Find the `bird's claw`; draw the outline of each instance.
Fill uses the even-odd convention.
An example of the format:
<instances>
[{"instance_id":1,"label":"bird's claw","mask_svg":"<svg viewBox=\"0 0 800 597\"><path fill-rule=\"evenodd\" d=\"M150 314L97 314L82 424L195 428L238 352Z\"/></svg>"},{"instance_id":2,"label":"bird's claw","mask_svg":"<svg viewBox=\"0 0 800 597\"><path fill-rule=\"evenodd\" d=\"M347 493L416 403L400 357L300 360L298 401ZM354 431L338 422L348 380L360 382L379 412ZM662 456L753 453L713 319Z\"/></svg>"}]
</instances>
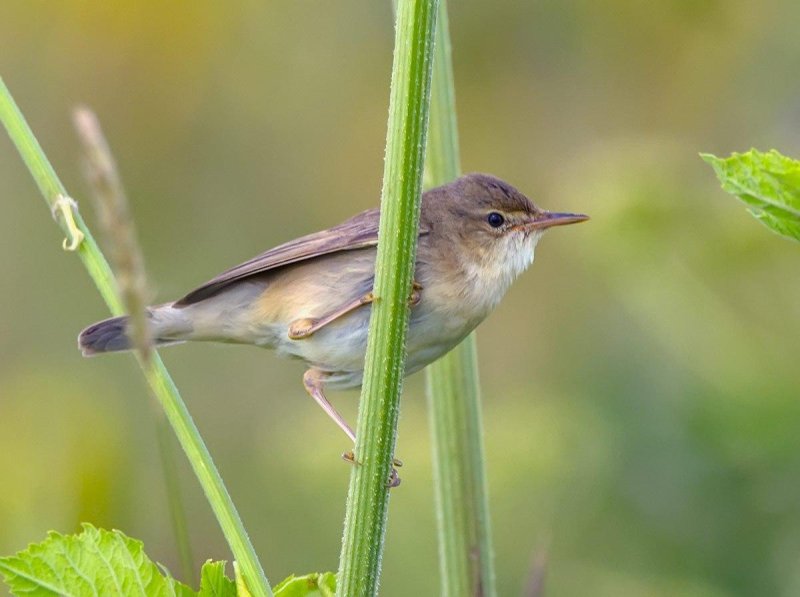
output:
<instances>
[{"instance_id":1,"label":"bird's claw","mask_svg":"<svg viewBox=\"0 0 800 597\"><path fill-rule=\"evenodd\" d=\"M396 468L392 467L389 478L387 482L387 487L391 489L397 487L401 484L401 479L398 474Z\"/></svg>"},{"instance_id":2,"label":"bird's claw","mask_svg":"<svg viewBox=\"0 0 800 597\"><path fill-rule=\"evenodd\" d=\"M397 458L393 458L392 463L393 465L387 483L387 488L394 488L400 485L401 480L396 469L403 466L403 462ZM342 459L347 462L353 465L360 465L360 462L357 461L352 450L348 450L342 454Z\"/></svg>"},{"instance_id":3,"label":"bird's claw","mask_svg":"<svg viewBox=\"0 0 800 597\"><path fill-rule=\"evenodd\" d=\"M410 307L418 305L421 299L421 290L423 289L422 285L415 281L412 281L412 290L409 296L408 303Z\"/></svg>"},{"instance_id":4,"label":"bird's claw","mask_svg":"<svg viewBox=\"0 0 800 597\"><path fill-rule=\"evenodd\" d=\"M353 465L361 465L355 458L354 452L352 450L348 450L341 455L342 459L346 462Z\"/></svg>"}]
</instances>

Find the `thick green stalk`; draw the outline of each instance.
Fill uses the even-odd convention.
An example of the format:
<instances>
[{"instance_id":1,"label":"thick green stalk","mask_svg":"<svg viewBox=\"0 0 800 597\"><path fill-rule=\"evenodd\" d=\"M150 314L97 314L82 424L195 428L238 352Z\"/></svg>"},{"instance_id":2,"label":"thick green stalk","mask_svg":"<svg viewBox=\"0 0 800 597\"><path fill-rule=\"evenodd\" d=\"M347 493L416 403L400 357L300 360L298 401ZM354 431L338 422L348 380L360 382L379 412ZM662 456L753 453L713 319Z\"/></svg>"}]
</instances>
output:
<instances>
[{"instance_id":1,"label":"thick green stalk","mask_svg":"<svg viewBox=\"0 0 800 597\"><path fill-rule=\"evenodd\" d=\"M348 597L370 596L377 593L388 504L388 483L395 444L400 394L404 372L406 331L419 221L420 199L430 95L431 68L438 0L400 0L398 7L379 233L374 291L376 298L372 308L363 385L359 410L355 456L359 464L354 466L349 489L337 595Z\"/></svg>"},{"instance_id":2,"label":"thick green stalk","mask_svg":"<svg viewBox=\"0 0 800 597\"><path fill-rule=\"evenodd\" d=\"M491 597L496 594L485 466L476 344L474 332L451 352L427 368L427 390L431 431L440 562L441 595L445 597L476 595ZM437 29L432 88L430 126L426 164L426 182L430 187L444 184L460 176L460 165L451 52L445 0L441 0Z\"/></svg>"},{"instance_id":3,"label":"thick green stalk","mask_svg":"<svg viewBox=\"0 0 800 597\"><path fill-rule=\"evenodd\" d=\"M208 451L174 383L159 356L155 353L146 361L137 355L137 359L152 390L162 407L209 501L234 556L238 562L251 593L260 596L271 596L272 592L239 516ZM61 205L57 221L69 239L75 238L75 229L68 224L67 213L71 214L75 227L83 236L75 249L112 313L118 315L125 311L117 294L113 275L109 265L76 208L68 206L58 199L67 197L67 193L19 110L4 83L0 78L0 118L51 210Z\"/></svg>"}]
</instances>

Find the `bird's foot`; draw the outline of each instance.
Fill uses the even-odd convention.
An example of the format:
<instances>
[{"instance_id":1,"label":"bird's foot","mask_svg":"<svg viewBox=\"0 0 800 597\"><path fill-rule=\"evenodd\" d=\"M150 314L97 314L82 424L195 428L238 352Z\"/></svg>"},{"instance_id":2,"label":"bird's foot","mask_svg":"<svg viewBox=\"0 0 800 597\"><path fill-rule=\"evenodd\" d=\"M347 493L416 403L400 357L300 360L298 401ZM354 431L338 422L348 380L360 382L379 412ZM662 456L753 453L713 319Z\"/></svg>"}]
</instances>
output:
<instances>
[{"instance_id":1,"label":"bird's foot","mask_svg":"<svg viewBox=\"0 0 800 597\"><path fill-rule=\"evenodd\" d=\"M342 459L350 464L355 465L361 465L355 458L354 452L352 450L348 450L341 455Z\"/></svg>"},{"instance_id":2,"label":"bird's foot","mask_svg":"<svg viewBox=\"0 0 800 597\"><path fill-rule=\"evenodd\" d=\"M312 335L317 328L319 321L313 318L304 318L292 321L288 329L288 337L293 340L304 339Z\"/></svg>"},{"instance_id":3,"label":"bird's foot","mask_svg":"<svg viewBox=\"0 0 800 597\"><path fill-rule=\"evenodd\" d=\"M398 474L396 468L392 467L389 478L387 482L387 487L391 489L397 487L401 484L401 479Z\"/></svg>"},{"instance_id":4,"label":"bird's foot","mask_svg":"<svg viewBox=\"0 0 800 597\"><path fill-rule=\"evenodd\" d=\"M392 463L393 465L387 483L387 487L392 488L399 486L401 482L401 479L398 474L396 469L403 466L403 462L397 458L393 458ZM347 462L353 465L360 465L361 463L356 460L354 453L351 449L342 454L342 459Z\"/></svg>"},{"instance_id":5,"label":"bird's foot","mask_svg":"<svg viewBox=\"0 0 800 597\"><path fill-rule=\"evenodd\" d=\"M421 300L421 290L423 289L422 285L415 281L412 281L412 290L409 296L408 302L410 307L417 305Z\"/></svg>"}]
</instances>

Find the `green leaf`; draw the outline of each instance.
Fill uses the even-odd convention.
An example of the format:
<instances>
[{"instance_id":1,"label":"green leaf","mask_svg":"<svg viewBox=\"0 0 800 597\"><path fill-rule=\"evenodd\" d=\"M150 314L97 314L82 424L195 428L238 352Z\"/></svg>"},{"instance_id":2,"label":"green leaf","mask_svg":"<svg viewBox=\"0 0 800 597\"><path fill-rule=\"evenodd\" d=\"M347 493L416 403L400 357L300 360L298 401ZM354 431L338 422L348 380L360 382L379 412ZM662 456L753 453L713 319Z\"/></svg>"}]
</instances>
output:
<instances>
[{"instance_id":1,"label":"green leaf","mask_svg":"<svg viewBox=\"0 0 800 597\"><path fill-rule=\"evenodd\" d=\"M237 597L236 583L225 575L225 562L221 561L213 562L208 559L204 564L201 570L201 578L200 589L198 597Z\"/></svg>"},{"instance_id":2,"label":"green leaf","mask_svg":"<svg viewBox=\"0 0 800 597\"><path fill-rule=\"evenodd\" d=\"M185 597L195 594L191 589L167 575L163 575L157 566L145 555L142 542L129 538L119 531L106 531L84 523L82 532L77 535L62 535L52 531L46 540L12 556L0 558L0 571L12 592L17 595L34 596L69 595L140 595L144 596Z\"/></svg>"},{"instance_id":3,"label":"green leaf","mask_svg":"<svg viewBox=\"0 0 800 597\"><path fill-rule=\"evenodd\" d=\"M235 560L233 564L235 576L235 586L238 597L252 597L249 591L242 575L241 570L236 561Z\"/></svg>"},{"instance_id":4,"label":"green leaf","mask_svg":"<svg viewBox=\"0 0 800 597\"><path fill-rule=\"evenodd\" d=\"M735 195L749 206L749 211L765 225L775 232L787 237L800 241L800 162L784 156L775 150L764 153L754 150L742 154L734 153L728 158L719 158L710 154L700 154L705 161L712 165L721 183L724 190Z\"/></svg>"},{"instance_id":5,"label":"green leaf","mask_svg":"<svg viewBox=\"0 0 800 597\"><path fill-rule=\"evenodd\" d=\"M330 572L324 573L313 573L300 577L290 576L273 588L275 597L334 597L335 593L336 577L334 573Z\"/></svg>"}]
</instances>

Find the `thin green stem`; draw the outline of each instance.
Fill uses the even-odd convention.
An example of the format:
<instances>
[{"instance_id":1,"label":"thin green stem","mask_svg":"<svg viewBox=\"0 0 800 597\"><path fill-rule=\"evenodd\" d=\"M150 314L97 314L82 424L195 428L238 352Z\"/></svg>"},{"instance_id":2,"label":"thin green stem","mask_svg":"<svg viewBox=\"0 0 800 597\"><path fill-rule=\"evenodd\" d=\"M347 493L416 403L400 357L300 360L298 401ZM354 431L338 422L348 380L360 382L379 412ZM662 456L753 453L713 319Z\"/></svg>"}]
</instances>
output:
<instances>
[{"instance_id":1,"label":"thin green stem","mask_svg":"<svg viewBox=\"0 0 800 597\"><path fill-rule=\"evenodd\" d=\"M372 310L362 392L359 410L355 456L359 464L353 468L349 489L337 595L349 597L371 596L377 593L388 505L388 483L395 443L400 394L405 366L405 341L408 319L408 299L411 289L419 222L420 199L430 95L431 67L438 0L399 0L391 89L374 292L376 298Z\"/></svg>"},{"instance_id":2,"label":"thin green stem","mask_svg":"<svg viewBox=\"0 0 800 597\"><path fill-rule=\"evenodd\" d=\"M73 112L73 123L84 150L84 168L86 177L91 189L116 281L118 293L130 318L130 332L134 346L145 361L152 352L152 340L147 320L146 312L149 296L143 257L137 238L128 203L114 157L97 118L91 110L81 106ZM183 576L188 581L194 576L189 535L175 462L174 445L171 441L171 431L162 408L154 408L153 412L168 502L176 544L179 552Z\"/></svg>"},{"instance_id":3,"label":"thin green stem","mask_svg":"<svg viewBox=\"0 0 800 597\"><path fill-rule=\"evenodd\" d=\"M176 387L158 354L154 352L147 361L137 355L137 359L152 390L162 407L204 491L233 554L239 564L248 587L254 596L271 596L272 592L239 516L208 451ZM46 157L1 78L0 81L0 118L51 210L55 208L59 197L68 197L66 191ZM75 207L70 210L76 227L84 237L75 249L112 313L118 315L124 313L123 305L117 295L112 271L85 223ZM73 234L65 218L56 220L67 235Z\"/></svg>"},{"instance_id":4,"label":"thin green stem","mask_svg":"<svg viewBox=\"0 0 800 597\"><path fill-rule=\"evenodd\" d=\"M496 593L485 465L476 343L474 332L451 352L427 368L427 390L432 444L441 583L441 595L448 597L475 595L493 597ZM436 37L431 105L430 128L426 166L426 183L430 186L437 186L451 181L460 175L460 165L450 40L445 0L441 0Z\"/></svg>"},{"instance_id":5,"label":"thin green stem","mask_svg":"<svg viewBox=\"0 0 800 597\"><path fill-rule=\"evenodd\" d=\"M452 181L461 174L459 143L455 102L455 90L452 63L452 47L449 34L449 25L446 0L440 0L439 12L436 33L436 47L434 56L431 89L430 123L425 168L425 187L439 186Z\"/></svg>"},{"instance_id":6,"label":"thin green stem","mask_svg":"<svg viewBox=\"0 0 800 597\"><path fill-rule=\"evenodd\" d=\"M181 489L176 458L176 450L170 427L163 411L155 413L156 430L169 510L184 581L188 583L194 578L195 570L184 502Z\"/></svg>"}]
</instances>

